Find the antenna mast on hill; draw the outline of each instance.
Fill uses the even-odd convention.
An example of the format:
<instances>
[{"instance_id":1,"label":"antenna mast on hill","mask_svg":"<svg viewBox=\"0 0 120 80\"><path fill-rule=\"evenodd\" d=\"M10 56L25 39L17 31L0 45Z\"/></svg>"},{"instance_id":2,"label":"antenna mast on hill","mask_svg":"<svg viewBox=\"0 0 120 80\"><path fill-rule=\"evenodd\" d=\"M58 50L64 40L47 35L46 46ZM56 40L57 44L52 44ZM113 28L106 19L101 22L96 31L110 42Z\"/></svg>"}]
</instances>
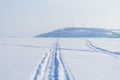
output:
<instances>
[{"instance_id":1,"label":"antenna mast on hill","mask_svg":"<svg viewBox=\"0 0 120 80\"><path fill-rule=\"evenodd\" d=\"M72 17L72 27L74 27L74 21Z\"/></svg>"},{"instance_id":2,"label":"antenna mast on hill","mask_svg":"<svg viewBox=\"0 0 120 80\"><path fill-rule=\"evenodd\" d=\"M85 28L85 24L83 22L82 27Z\"/></svg>"}]
</instances>

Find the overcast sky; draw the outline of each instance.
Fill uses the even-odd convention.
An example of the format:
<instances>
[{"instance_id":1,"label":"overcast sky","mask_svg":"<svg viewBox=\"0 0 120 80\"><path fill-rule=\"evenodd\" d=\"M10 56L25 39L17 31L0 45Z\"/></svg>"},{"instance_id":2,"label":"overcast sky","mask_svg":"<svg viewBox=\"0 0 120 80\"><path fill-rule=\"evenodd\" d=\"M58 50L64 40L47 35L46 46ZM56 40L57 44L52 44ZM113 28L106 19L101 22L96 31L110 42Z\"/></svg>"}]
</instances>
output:
<instances>
[{"instance_id":1,"label":"overcast sky","mask_svg":"<svg viewBox=\"0 0 120 80\"><path fill-rule=\"evenodd\" d=\"M82 27L83 23L86 27L108 28L120 29L120 0L0 0L0 36L31 36L46 32L54 30L60 28L67 27L71 27L72 25L76 27Z\"/></svg>"}]
</instances>

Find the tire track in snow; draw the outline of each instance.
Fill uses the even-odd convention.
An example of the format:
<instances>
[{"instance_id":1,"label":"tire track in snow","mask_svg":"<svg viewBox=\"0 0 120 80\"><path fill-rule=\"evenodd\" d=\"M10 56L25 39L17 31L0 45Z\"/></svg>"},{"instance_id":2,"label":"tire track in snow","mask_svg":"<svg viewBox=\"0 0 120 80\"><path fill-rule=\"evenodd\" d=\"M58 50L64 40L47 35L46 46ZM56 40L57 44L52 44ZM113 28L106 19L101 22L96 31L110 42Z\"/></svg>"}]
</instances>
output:
<instances>
[{"instance_id":1,"label":"tire track in snow","mask_svg":"<svg viewBox=\"0 0 120 80\"><path fill-rule=\"evenodd\" d=\"M50 47L45 47L33 45L24 45L12 44L4 43L0 43L0 45L11 46L26 47L31 48L41 48L50 49ZM64 48L60 48L60 50L75 51L79 51L86 52L94 52L92 50L80 49L76 49Z\"/></svg>"},{"instance_id":2,"label":"tire track in snow","mask_svg":"<svg viewBox=\"0 0 120 80\"><path fill-rule=\"evenodd\" d=\"M61 53L60 55L61 52L60 51L61 47L60 49L60 47L59 43L58 46L59 44L59 49L60 61L63 67L65 73L66 79L67 80L75 80L70 70L67 65L66 63L65 65L65 61ZM69 76L70 75L72 76Z\"/></svg>"},{"instance_id":3,"label":"tire track in snow","mask_svg":"<svg viewBox=\"0 0 120 80\"><path fill-rule=\"evenodd\" d=\"M44 47L33 45L25 45L13 44L4 43L0 43L0 45L13 46L25 47L34 48L43 48L50 49L50 47Z\"/></svg>"},{"instance_id":4,"label":"tire track in snow","mask_svg":"<svg viewBox=\"0 0 120 80\"><path fill-rule=\"evenodd\" d=\"M98 47L94 45L88 40L86 40L86 46L87 46L91 49L95 51L101 52L107 54L111 55L115 57L120 56L120 52L115 52L111 51Z\"/></svg>"},{"instance_id":5,"label":"tire track in snow","mask_svg":"<svg viewBox=\"0 0 120 80\"><path fill-rule=\"evenodd\" d=\"M45 71L41 73L45 74L44 75L42 79L43 80L48 80L46 79L52 80L53 72L54 68L53 64L54 66L53 62L54 64L54 56L55 58L54 48L50 53L48 61L47 60L47 65L43 67L45 67Z\"/></svg>"},{"instance_id":6,"label":"tire track in snow","mask_svg":"<svg viewBox=\"0 0 120 80\"><path fill-rule=\"evenodd\" d=\"M50 54L46 54L44 58L43 56L43 59L42 59L40 64L39 64L37 69L33 80L76 80L72 77L74 76L70 74L72 73L68 70L66 65L65 64L63 58L62 60L62 56L60 52L60 47L58 42L57 41L53 47L53 49L48 53Z\"/></svg>"},{"instance_id":7,"label":"tire track in snow","mask_svg":"<svg viewBox=\"0 0 120 80\"><path fill-rule=\"evenodd\" d=\"M50 54L51 53L48 53L46 54L45 55L42 59L39 65L38 66L37 71L36 69L35 75L33 80L39 80L38 78L39 74L41 74L40 77L41 75L41 79L44 74L40 73L45 69L42 67L46 66L47 63L45 62L48 61Z\"/></svg>"}]
</instances>

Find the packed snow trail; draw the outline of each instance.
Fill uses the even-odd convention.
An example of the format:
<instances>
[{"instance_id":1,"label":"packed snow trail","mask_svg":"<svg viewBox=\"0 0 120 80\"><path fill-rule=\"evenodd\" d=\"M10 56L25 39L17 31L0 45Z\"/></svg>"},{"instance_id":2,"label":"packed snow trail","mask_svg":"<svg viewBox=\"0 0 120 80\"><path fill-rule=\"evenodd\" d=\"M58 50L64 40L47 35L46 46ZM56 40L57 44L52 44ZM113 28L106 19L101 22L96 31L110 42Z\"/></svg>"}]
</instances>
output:
<instances>
[{"instance_id":1,"label":"packed snow trail","mask_svg":"<svg viewBox=\"0 0 120 80\"><path fill-rule=\"evenodd\" d=\"M72 74L71 75L71 71L69 70L64 62L63 58L60 52L60 47L58 42L55 43L55 44L48 54L45 54L45 55L42 60L40 64L39 64L35 74L34 77L34 79L32 80L75 80Z\"/></svg>"},{"instance_id":2,"label":"packed snow trail","mask_svg":"<svg viewBox=\"0 0 120 80\"><path fill-rule=\"evenodd\" d=\"M94 45L88 40L86 40L86 46L87 46L91 49L95 51L101 52L107 54L111 55L115 57L120 56L120 52L115 52L111 51L98 47Z\"/></svg>"}]
</instances>

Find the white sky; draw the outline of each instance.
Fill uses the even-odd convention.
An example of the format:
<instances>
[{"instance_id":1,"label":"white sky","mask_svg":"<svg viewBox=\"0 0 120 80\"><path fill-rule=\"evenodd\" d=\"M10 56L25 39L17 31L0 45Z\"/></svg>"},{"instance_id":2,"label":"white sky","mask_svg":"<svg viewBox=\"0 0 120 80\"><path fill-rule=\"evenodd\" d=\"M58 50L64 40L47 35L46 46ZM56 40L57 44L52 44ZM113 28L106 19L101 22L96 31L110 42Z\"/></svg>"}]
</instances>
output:
<instances>
[{"instance_id":1,"label":"white sky","mask_svg":"<svg viewBox=\"0 0 120 80\"><path fill-rule=\"evenodd\" d=\"M120 29L120 0L0 0L0 36L31 36L46 32L54 30L60 28L67 27L71 27L73 22L75 27L82 27L83 24L87 27L109 28Z\"/></svg>"}]
</instances>

